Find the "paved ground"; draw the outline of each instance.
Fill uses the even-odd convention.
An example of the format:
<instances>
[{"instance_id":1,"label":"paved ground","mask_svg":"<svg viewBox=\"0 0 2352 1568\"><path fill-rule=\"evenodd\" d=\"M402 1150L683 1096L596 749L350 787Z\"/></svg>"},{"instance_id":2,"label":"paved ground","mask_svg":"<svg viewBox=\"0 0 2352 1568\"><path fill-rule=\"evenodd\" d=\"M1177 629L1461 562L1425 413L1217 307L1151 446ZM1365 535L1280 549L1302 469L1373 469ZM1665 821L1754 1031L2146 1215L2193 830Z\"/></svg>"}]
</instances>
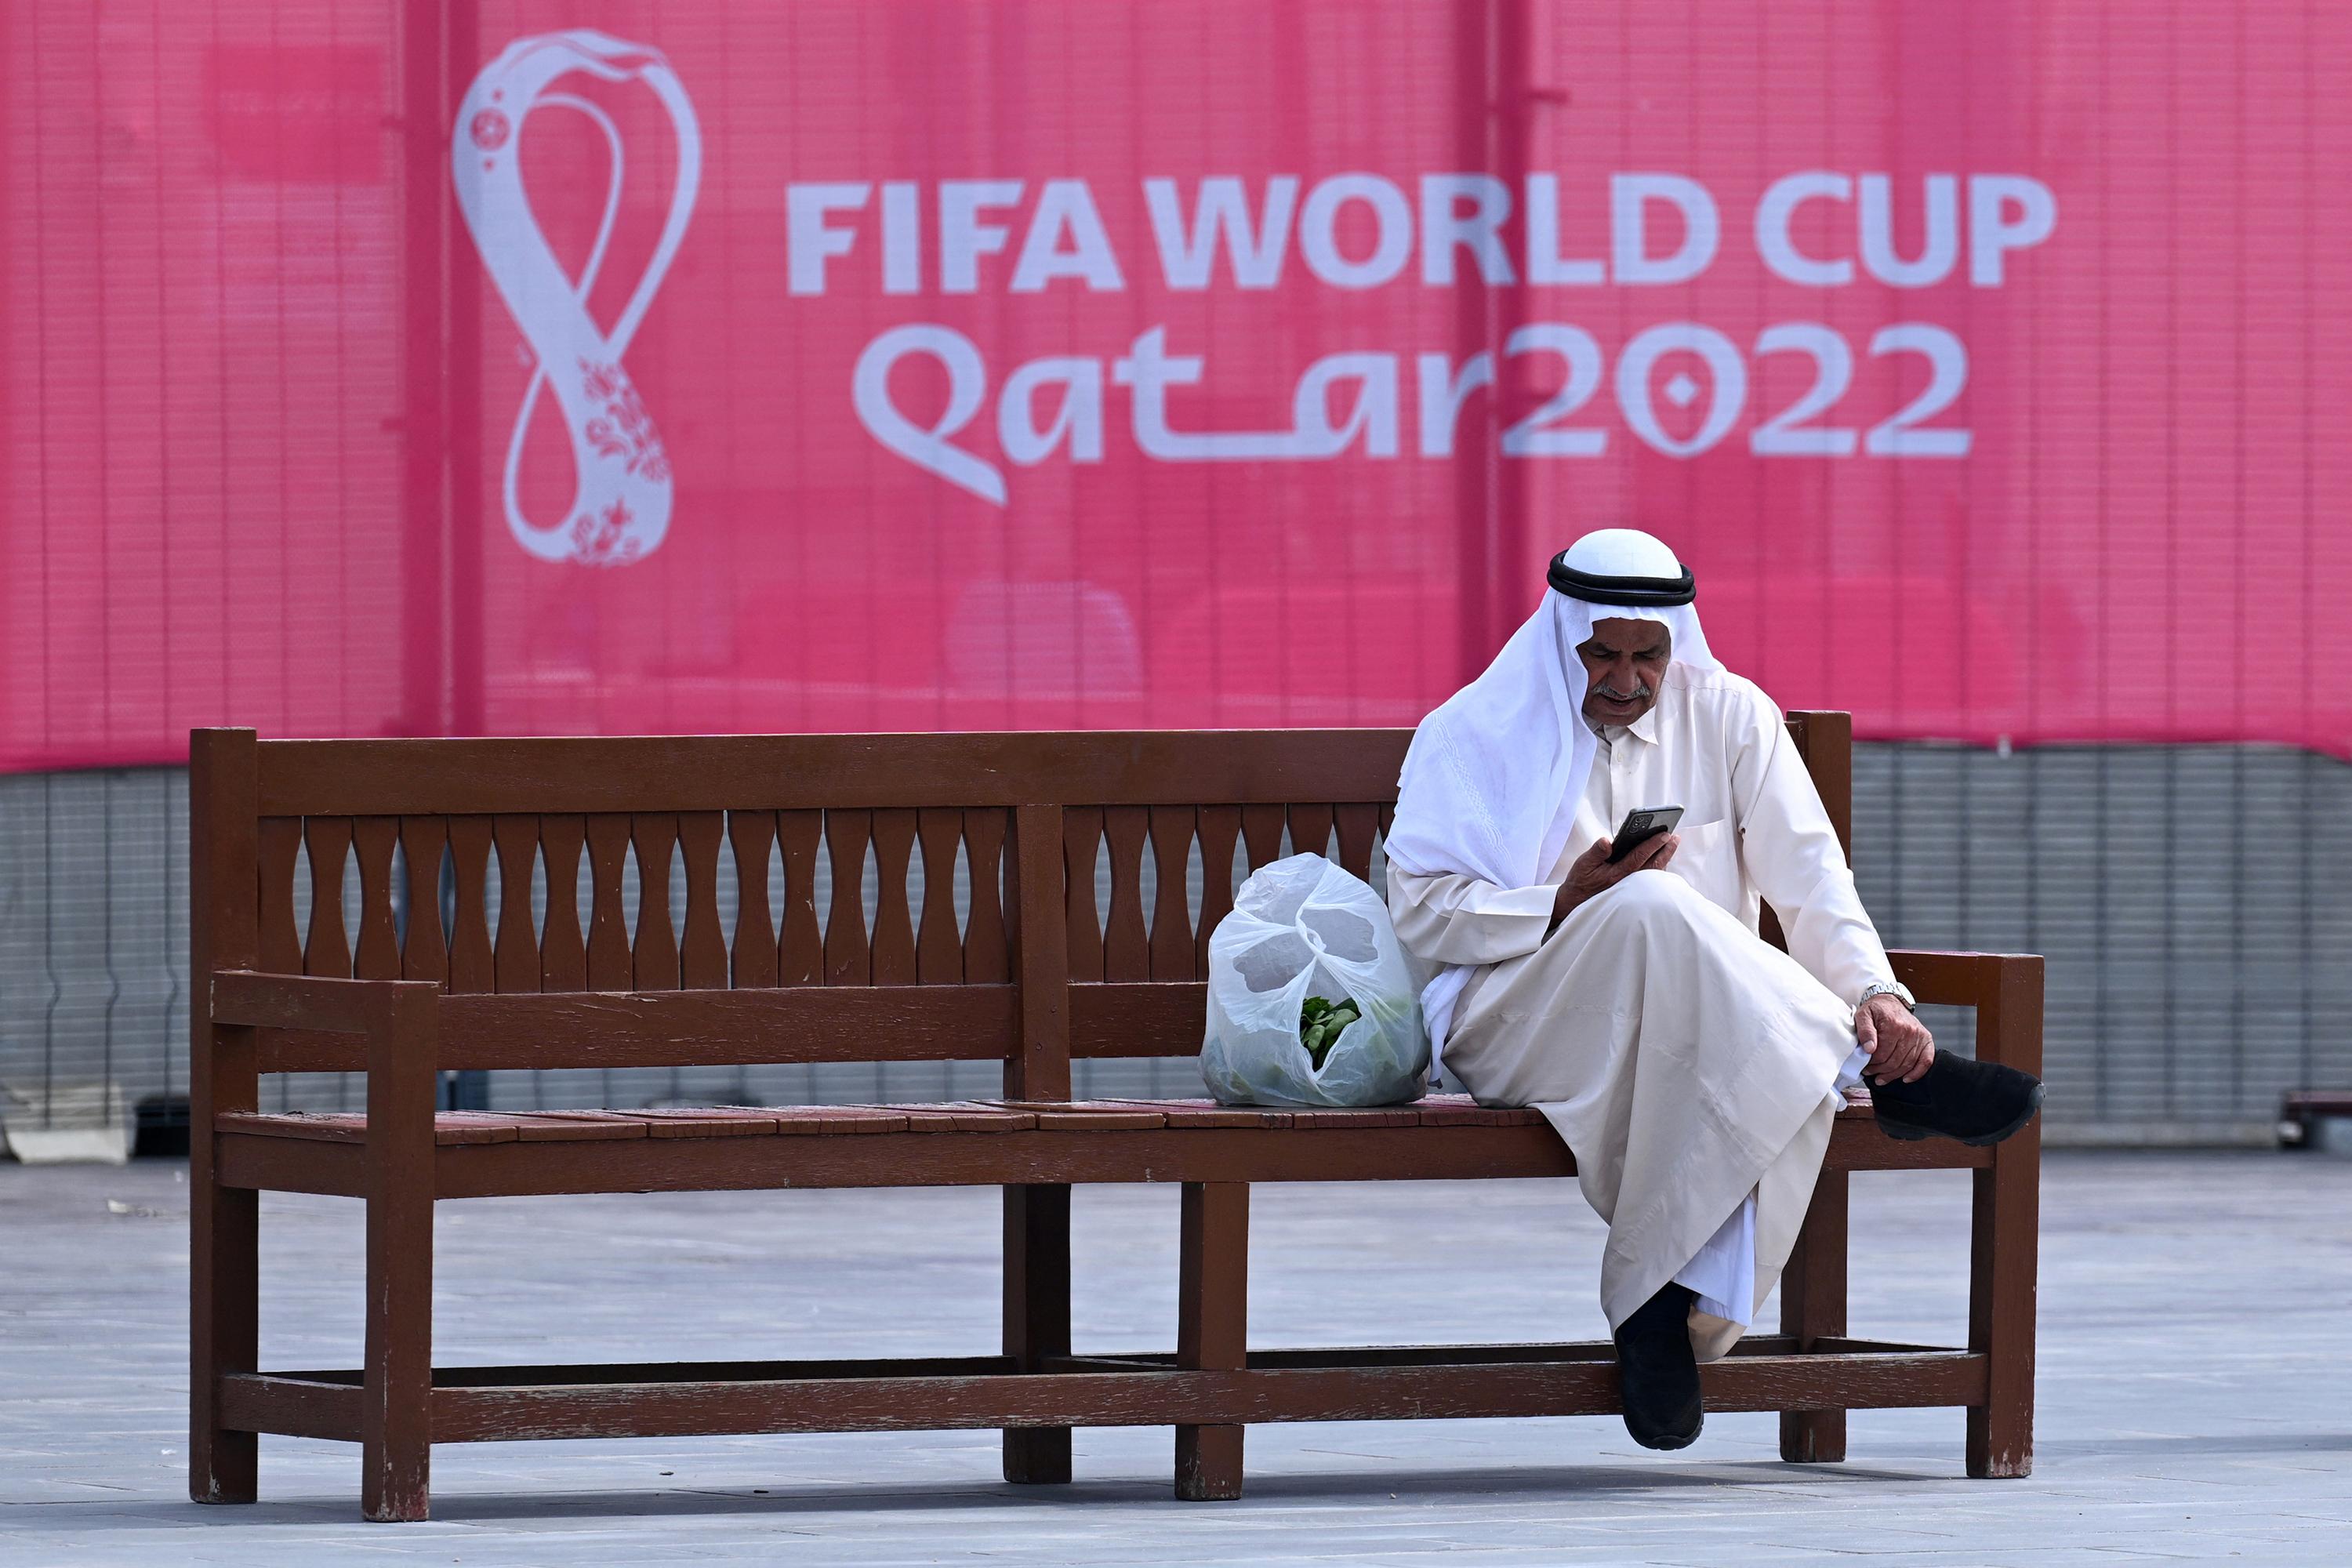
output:
<instances>
[{"instance_id":1,"label":"paved ground","mask_svg":"<svg viewBox=\"0 0 2352 1568\"><path fill-rule=\"evenodd\" d=\"M435 1521L396 1528L357 1521L355 1449L265 1437L260 1505L200 1510L184 1495L185 1167L151 1162L122 1170L0 1166L0 1565L395 1562L507 1565L668 1563L1423 1563L1441 1552L1465 1564L1797 1563L2096 1564L2147 1560L2352 1561L2352 1160L2263 1154L2053 1155L2045 1205L2039 1468L2021 1483L1966 1480L1958 1411L1857 1414L1846 1465L1781 1466L1770 1415L1716 1415L1695 1448L1666 1458L1633 1448L1613 1419L1255 1427L1248 1498L1234 1505L1171 1502L1168 1429L1080 1433L1073 1488L1014 1490L999 1483L994 1435L964 1433L486 1446L436 1450ZM993 1349L993 1193L803 1193L484 1202L443 1207L437 1322L444 1362L951 1352ZM1267 1345L1462 1338L1596 1338L1597 1224L1565 1186L1533 1184L1259 1190L1253 1342ZM1957 1342L1963 1323L1966 1176L1936 1172L1857 1180L1855 1331ZM266 1200L264 1364L352 1364L361 1294L356 1209L336 1199ZM1111 1350L1172 1343L1175 1193L1131 1189L1083 1192L1077 1204L1080 1348Z\"/></svg>"}]
</instances>

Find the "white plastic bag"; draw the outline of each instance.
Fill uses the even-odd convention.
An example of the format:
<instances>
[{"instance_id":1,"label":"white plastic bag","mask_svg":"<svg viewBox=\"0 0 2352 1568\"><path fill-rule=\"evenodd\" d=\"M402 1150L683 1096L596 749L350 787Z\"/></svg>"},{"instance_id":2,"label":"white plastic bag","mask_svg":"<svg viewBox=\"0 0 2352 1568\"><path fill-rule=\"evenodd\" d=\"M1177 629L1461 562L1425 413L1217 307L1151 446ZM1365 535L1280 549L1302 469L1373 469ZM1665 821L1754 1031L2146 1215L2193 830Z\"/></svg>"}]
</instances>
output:
<instances>
[{"instance_id":1,"label":"white plastic bag","mask_svg":"<svg viewBox=\"0 0 2352 1568\"><path fill-rule=\"evenodd\" d=\"M1222 1102L1325 1107L1370 1106L1412 1101L1423 1094L1430 1053L1418 1000L1424 975L1401 948L1381 900L1368 885L1320 856L1307 852L1266 865L1246 879L1210 941L1206 1035L1201 1069L1211 1091ZM1302 1005L1312 994L1336 1003L1353 997L1362 1016L1343 1031L1318 1072L1299 1037Z\"/></svg>"}]
</instances>

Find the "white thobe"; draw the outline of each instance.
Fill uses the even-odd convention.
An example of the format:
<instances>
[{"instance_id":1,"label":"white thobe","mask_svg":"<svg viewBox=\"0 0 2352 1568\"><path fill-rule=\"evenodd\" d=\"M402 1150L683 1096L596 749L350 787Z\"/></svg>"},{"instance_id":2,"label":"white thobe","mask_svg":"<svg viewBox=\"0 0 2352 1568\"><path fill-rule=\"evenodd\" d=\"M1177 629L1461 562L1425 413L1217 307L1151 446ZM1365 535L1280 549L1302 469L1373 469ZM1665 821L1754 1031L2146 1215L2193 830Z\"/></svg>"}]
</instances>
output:
<instances>
[{"instance_id":1,"label":"white thobe","mask_svg":"<svg viewBox=\"0 0 2352 1568\"><path fill-rule=\"evenodd\" d=\"M1537 1106L1576 1155L1581 1190L1612 1227L1601 1278L1602 1306L1612 1329L1672 1279L1699 1292L1692 1336L1704 1360L1727 1352L1769 1293L1801 1227L1843 1088L1859 1080L1853 1009L1869 985L1892 978L1883 946L1859 900L1832 824L1772 701L1744 678L1670 664L1654 706L1630 728L1605 730L1567 842L1543 882L1507 889L1466 875L1389 872L1391 910L1402 945L1424 960L1477 966L1461 995L1444 1052L1445 1066L1484 1103ZM1580 906L1547 936L1557 889L1576 858L1635 808L1681 805L1680 846L1665 871L1636 873ZM1774 907L1790 946L1784 954L1757 935L1761 902Z\"/></svg>"}]
</instances>

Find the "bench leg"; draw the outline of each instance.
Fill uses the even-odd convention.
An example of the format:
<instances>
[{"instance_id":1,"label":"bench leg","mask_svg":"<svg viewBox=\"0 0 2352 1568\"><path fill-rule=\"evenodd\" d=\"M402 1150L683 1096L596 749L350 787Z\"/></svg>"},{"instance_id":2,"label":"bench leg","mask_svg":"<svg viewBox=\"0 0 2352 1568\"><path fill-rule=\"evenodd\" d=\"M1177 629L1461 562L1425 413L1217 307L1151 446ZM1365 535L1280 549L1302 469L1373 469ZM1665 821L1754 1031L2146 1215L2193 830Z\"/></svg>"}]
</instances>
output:
<instances>
[{"instance_id":1,"label":"bench leg","mask_svg":"<svg viewBox=\"0 0 2352 1568\"><path fill-rule=\"evenodd\" d=\"M420 1521L429 1517L430 1388L431 1379L432 1199L428 1188L407 1193L370 1194L366 1220L366 1290L362 1424L362 1513L373 1521Z\"/></svg>"},{"instance_id":2,"label":"bench leg","mask_svg":"<svg viewBox=\"0 0 2352 1568\"><path fill-rule=\"evenodd\" d=\"M191 1173L192 1204L190 1402L191 1405L190 1496L201 1503L252 1503L257 1498L257 1435L218 1426L220 1379L225 1373L255 1371L257 1366L257 1191L217 1186L212 1169L209 1126L202 1124L194 1138L199 1148Z\"/></svg>"},{"instance_id":3,"label":"bench leg","mask_svg":"<svg viewBox=\"0 0 2352 1568\"><path fill-rule=\"evenodd\" d=\"M427 1519L431 1421L436 1079L427 1035L421 1048L395 1049L402 1041L376 1042L368 1081L368 1133L364 1154L365 1288L362 1422L362 1515L379 1522Z\"/></svg>"},{"instance_id":4,"label":"bench leg","mask_svg":"<svg viewBox=\"0 0 2352 1568\"><path fill-rule=\"evenodd\" d=\"M1186 1183L1182 1186L1180 1264L1178 1365L1182 1370L1240 1370L1245 1366L1249 1187L1244 1183ZM1243 1494L1244 1425L1179 1425L1175 1443L1175 1496L1183 1500L1229 1500Z\"/></svg>"},{"instance_id":5,"label":"bench leg","mask_svg":"<svg viewBox=\"0 0 2352 1568\"><path fill-rule=\"evenodd\" d=\"M1967 1412L1967 1474L1976 1478L2022 1478L2032 1470L2036 1331L2041 1122L2038 1119L1993 1149L1991 1163L1974 1173L1969 1348L1988 1357L1988 1400ZM1978 1054L2038 1076L2042 1069L2043 972L2041 958L1989 957L1979 962L1991 968L1990 992L1978 1002Z\"/></svg>"},{"instance_id":6,"label":"bench leg","mask_svg":"<svg viewBox=\"0 0 2352 1568\"><path fill-rule=\"evenodd\" d=\"M1071 1346L1070 1186L1034 1184L1003 1188L1004 1250L1003 1295L1003 1351L1022 1372L1034 1372L1045 1357L1067 1355ZM1066 1426L1003 1430L1003 1462L1005 1481L1016 1484L1067 1483L1072 1478L1072 1433Z\"/></svg>"},{"instance_id":7,"label":"bench leg","mask_svg":"<svg viewBox=\"0 0 2352 1568\"><path fill-rule=\"evenodd\" d=\"M257 1496L257 1435L220 1426L222 1377L257 1370L258 1192L223 1186L218 1183L216 1119L219 1113L256 1110L259 1085L257 1030L213 1023L208 985L216 968L255 968L257 754L252 731L198 730L190 738L188 954L194 992L189 1010L190 1211L189 1494L196 1503L252 1503Z\"/></svg>"},{"instance_id":8,"label":"bench leg","mask_svg":"<svg viewBox=\"0 0 2352 1568\"><path fill-rule=\"evenodd\" d=\"M1817 1340L1847 1333L1849 1177L1846 1173L1823 1171L1818 1178L1805 1221L1780 1280L1781 1333L1797 1337L1801 1351L1811 1352ZM1783 1461L1800 1463L1834 1462L1845 1459L1847 1415L1843 1409L1783 1411L1780 1415L1780 1452Z\"/></svg>"},{"instance_id":9,"label":"bench leg","mask_svg":"<svg viewBox=\"0 0 2352 1568\"><path fill-rule=\"evenodd\" d=\"M1988 1403L1969 1408L1967 1421L1967 1472L1973 1478L2022 1478L2032 1472L2037 1285L2039 1125L2036 1121L1996 1148L1991 1167L1975 1172L1972 1229L1969 1348L1989 1356Z\"/></svg>"}]
</instances>

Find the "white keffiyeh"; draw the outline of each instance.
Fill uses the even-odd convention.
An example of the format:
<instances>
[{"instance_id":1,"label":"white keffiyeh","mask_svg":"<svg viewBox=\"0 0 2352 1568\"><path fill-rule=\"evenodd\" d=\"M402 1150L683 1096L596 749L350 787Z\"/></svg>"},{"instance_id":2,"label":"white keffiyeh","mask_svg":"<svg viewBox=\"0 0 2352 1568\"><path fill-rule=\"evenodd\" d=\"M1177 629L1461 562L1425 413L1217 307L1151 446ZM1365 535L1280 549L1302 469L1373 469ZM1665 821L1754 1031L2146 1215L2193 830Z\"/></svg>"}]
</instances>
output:
<instances>
[{"instance_id":1,"label":"white keffiyeh","mask_svg":"<svg viewBox=\"0 0 2352 1568\"><path fill-rule=\"evenodd\" d=\"M1660 621L1670 629L1672 660L1701 670L1718 670L1693 605L1657 607L1591 603L1549 588L1539 607L1512 636L1486 671L1421 721L1402 767L1398 805L1385 847L1389 859L1409 874L1464 874L1506 888L1529 887L1554 864L1567 839L1596 749L1596 737L1580 714L1588 682L1575 648L1591 637L1594 622L1614 618ZM1589 575L1656 580L1679 577L1685 568L1665 543L1638 530L1611 529L1586 534L1566 552L1566 565ZM1432 1076L1471 965L1447 965L1423 990L1422 1002L1433 1045Z\"/></svg>"}]
</instances>

